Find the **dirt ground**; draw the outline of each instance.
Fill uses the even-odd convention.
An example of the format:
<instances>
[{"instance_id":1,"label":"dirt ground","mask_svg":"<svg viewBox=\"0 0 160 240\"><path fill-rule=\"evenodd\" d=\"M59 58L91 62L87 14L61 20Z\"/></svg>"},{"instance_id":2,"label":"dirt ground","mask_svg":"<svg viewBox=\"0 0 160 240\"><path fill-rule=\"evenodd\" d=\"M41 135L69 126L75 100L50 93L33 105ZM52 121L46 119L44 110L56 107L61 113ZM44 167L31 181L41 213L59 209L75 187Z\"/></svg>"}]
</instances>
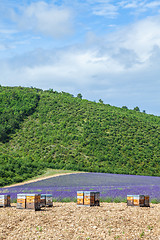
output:
<instances>
[{"instance_id":1,"label":"dirt ground","mask_svg":"<svg viewBox=\"0 0 160 240\"><path fill-rule=\"evenodd\" d=\"M83 240L96 240L109 240L113 239L132 240L144 239L153 240L160 240L160 204L151 204L150 208L131 207L127 207L125 203L101 203L101 207L89 207L79 206L75 203L53 203L53 208L42 208L40 211L16 209L16 204L12 204L12 207L4 208L0 208L0 240L4 239L11 240L34 240L39 239L48 240L52 239L57 240L61 239L66 240L76 239Z\"/></svg>"}]
</instances>

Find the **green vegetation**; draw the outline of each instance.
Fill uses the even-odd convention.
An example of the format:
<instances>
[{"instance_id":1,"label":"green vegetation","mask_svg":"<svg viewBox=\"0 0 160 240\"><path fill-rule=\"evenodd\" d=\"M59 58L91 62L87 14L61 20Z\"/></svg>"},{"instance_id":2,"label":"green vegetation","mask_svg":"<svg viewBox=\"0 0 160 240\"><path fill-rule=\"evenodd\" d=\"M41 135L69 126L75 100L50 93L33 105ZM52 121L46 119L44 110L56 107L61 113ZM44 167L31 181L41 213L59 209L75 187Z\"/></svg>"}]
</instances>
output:
<instances>
[{"instance_id":1,"label":"green vegetation","mask_svg":"<svg viewBox=\"0 0 160 240\"><path fill-rule=\"evenodd\" d=\"M160 176L160 117L149 115L145 113L125 108L118 108L105 104L92 102L84 99L80 96L74 97L70 94L64 92L60 93L52 90L43 91L35 88L9 87L0 87L0 153L0 186L22 181L29 178L42 174L46 168L72 170L76 171L101 172Z\"/></svg>"},{"instance_id":2,"label":"green vegetation","mask_svg":"<svg viewBox=\"0 0 160 240\"><path fill-rule=\"evenodd\" d=\"M0 141L6 142L8 139L9 134L14 132L16 128L18 128L21 121L23 121L25 117L31 115L35 110L37 106L39 99L39 95L28 88L6 88L0 87L0 137Z\"/></svg>"},{"instance_id":3,"label":"green vegetation","mask_svg":"<svg viewBox=\"0 0 160 240\"><path fill-rule=\"evenodd\" d=\"M56 175L59 174L64 174L68 173L66 174L71 173L78 173L79 171L66 170L60 169L55 169L47 168L43 173L43 174L35 176L36 177L30 178L34 180L39 178L43 178Z\"/></svg>"}]
</instances>

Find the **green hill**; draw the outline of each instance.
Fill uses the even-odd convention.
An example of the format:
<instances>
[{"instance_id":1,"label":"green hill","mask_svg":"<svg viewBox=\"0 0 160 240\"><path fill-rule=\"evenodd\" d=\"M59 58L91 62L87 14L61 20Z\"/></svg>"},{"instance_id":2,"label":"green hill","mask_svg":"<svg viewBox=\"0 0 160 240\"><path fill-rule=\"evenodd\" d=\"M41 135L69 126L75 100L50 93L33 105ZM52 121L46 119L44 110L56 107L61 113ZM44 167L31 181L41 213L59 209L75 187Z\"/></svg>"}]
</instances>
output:
<instances>
[{"instance_id":1,"label":"green hill","mask_svg":"<svg viewBox=\"0 0 160 240\"><path fill-rule=\"evenodd\" d=\"M59 93L52 90L44 91L40 89L33 88L11 87L0 87L0 153L0 186L21 181L39 174L46 168L64 169L124 174L132 174L160 176L160 117L138 112L134 110L130 110L111 106L106 104L93 102L75 97L67 93Z\"/></svg>"}]
</instances>

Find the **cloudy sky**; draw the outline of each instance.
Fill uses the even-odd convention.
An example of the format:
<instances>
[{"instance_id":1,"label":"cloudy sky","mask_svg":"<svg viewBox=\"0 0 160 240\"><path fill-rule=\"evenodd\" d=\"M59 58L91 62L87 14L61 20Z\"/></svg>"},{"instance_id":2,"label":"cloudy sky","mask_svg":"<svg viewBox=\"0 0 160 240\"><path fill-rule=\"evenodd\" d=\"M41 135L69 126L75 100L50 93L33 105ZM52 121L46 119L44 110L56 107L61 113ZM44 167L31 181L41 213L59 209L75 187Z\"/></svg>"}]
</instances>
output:
<instances>
[{"instance_id":1,"label":"cloudy sky","mask_svg":"<svg viewBox=\"0 0 160 240\"><path fill-rule=\"evenodd\" d=\"M126 106L130 109L138 106L142 112L144 109L148 114L152 114L160 116L160 8L160 1L156 0L88 0L45 0L41 1L37 0L0 0L0 84L3 86L14 86L35 87L43 89L52 89L59 92L64 91L73 94L75 97L80 92L85 99L98 102L101 98L104 103L119 107Z\"/></svg>"}]
</instances>

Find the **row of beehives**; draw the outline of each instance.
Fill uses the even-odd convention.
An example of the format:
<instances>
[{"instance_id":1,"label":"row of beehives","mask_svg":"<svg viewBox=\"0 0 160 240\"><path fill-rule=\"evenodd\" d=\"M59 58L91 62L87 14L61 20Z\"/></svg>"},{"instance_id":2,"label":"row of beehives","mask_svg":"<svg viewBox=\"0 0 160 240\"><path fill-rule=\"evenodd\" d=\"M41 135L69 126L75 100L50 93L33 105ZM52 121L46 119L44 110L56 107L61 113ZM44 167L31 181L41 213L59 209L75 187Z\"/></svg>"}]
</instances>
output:
<instances>
[{"instance_id":1,"label":"row of beehives","mask_svg":"<svg viewBox=\"0 0 160 240\"><path fill-rule=\"evenodd\" d=\"M127 195L127 206L135 206L146 207L150 207L150 203L149 196L147 195Z\"/></svg>"},{"instance_id":2,"label":"row of beehives","mask_svg":"<svg viewBox=\"0 0 160 240\"><path fill-rule=\"evenodd\" d=\"M49 206L53 206L52 195L50 194L17 194L17 208L20 209L29 209L40 210L41 207Z\"/></svg>"},{"instance_id":3,"label":"row of beehives","mask_svg":"<svg viewBox=\"0 0 160 240\"><path fill-rule=\"evenodd\" d=\"M100 206L100 192L83 191L77 191L77 205L80 206Z\"/></svg>"},{"instance_id":4,"label":"row of beehives","mask_svg":"<svg viewBox=\"0 0 160 240\"><path fill-rule=\"evenodd\" d=\"M17 194L17 208L22 209L31 209L38 210L42 207L49 206L53 206L52 194ZM77 191L77 205L80 206L100 206L100 192L81 191ZM149 207L150 205L149 195L127 195L127 206L132 206ZM0 207L5 207L10 206L10 195L0 195Z\"/></svg>"},{"instance_id":5,"label":"row of beehives","mask_svg":"<svg viewBox=\"0 0 160 240\"><path fill-rule=\"evenodd\" d=\"M40 210L41 207L50 206L48 207L53 206L53 203L52 194L17 194L17 208L20 209L29 209ZM0 207L9 207L10 205L10 195L0 195Z\"/></svg>"}]
</instances>

